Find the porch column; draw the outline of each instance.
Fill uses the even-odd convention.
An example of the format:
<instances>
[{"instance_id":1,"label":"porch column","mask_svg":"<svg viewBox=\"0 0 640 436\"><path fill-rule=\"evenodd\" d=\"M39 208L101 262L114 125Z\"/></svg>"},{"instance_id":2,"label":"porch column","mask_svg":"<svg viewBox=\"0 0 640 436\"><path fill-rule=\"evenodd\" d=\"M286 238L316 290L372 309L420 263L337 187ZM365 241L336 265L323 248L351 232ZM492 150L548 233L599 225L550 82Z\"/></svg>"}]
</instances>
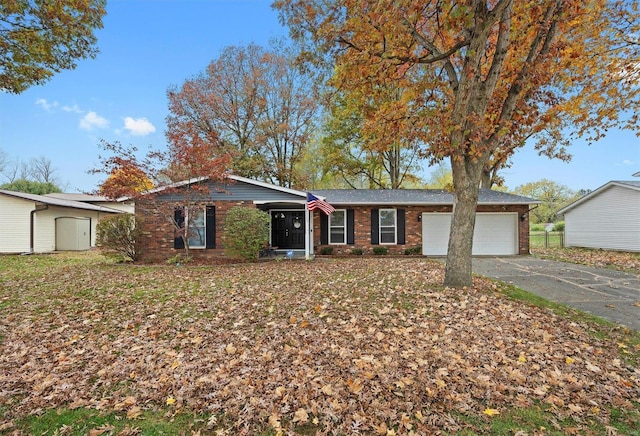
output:
<instances>
[{"instance_id":1,"label":"porch column","mask_svg":"<svg viewBox=\"0 0 640 436\"><path fill-rule=\"evenodd\" d=\"M306 230L305 235L305 259L309 261L311 254L311 244L313 243L313 239L311 235L313 230L310 224L311 220L310 213L305 203L305 226Z\"/></svg>"}]
</instances>

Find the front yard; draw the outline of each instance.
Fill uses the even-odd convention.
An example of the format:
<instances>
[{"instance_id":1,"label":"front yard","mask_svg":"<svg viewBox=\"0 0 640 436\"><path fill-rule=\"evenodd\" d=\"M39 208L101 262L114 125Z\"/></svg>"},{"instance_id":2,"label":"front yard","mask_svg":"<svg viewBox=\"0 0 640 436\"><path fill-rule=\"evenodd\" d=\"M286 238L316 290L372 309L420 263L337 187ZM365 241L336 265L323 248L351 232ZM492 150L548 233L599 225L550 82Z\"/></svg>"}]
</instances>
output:
<instances>
[{"instance_id":1,"label":"front yard","mask_svg":"<svg viewBox=\"0 0 640 436\"><path fill-rule=\"evenodd\" d=\"M395 257L326 259L212 266L136 266L111 264L92 253L15 257L0 257L0 430L10 434L382 434L633 434L640 426L640 351L637 334L616 327L566 319L552 310L508 298L498 284L477 278L473 290L442 289L442 265L424 259Z\"/></svg>"}]
</instances>

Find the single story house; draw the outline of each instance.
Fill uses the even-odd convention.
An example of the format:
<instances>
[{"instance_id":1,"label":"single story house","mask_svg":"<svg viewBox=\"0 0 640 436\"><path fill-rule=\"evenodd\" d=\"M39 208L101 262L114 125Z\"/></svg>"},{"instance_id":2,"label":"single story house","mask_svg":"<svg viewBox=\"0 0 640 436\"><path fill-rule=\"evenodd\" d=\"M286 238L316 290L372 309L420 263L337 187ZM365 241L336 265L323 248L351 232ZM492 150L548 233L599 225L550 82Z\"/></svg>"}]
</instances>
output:
<instances>
[{"instance_id":1,"label":"single story house","mask_svg":"<svg viewBox=\"0 0 640 436\"><path fill-rule=\"evenodd\" d=\"M564 215L565 225L565 247L580 247L623 251L640 252L640 181L611 181L558 211L558 215Z\"/></svg>"},{"instance_id":2,"label":"single story house","mask_svg":"<svg viewBox=\"0 0 640 436\"><path fill-rule=\"evenodd\" d=\"M186 224L197 236L189 244L192 256L196 258L211 258L225 255L222 238L227 210L235 206L254 207L271 214L270 245L280 253L294 252L308 255L319 252L325 246L334 247L334 253L347 253L356 247L369 254L375 246L387 246L389 253L404 253L405 249L418 247L423 255L441 256L446 254L453 201L452 193L442 190L313 190L313 194L331 204L337 210L328 216L319 210L309 212L305 206L308 193L242 177L231 175L228 183L207 182L210 194L206 200L198 203L200 210L192 220L186 217ZM481 190L479 200L474 237L474 255L529 255L529 207L539 201L528 198L490 190ZM142 260L153 262L163 261L183 252L182 239L175 237L175 230L168 213L181 220L181 201L176 194L164 194L160 188L151 195L170 207L159 208L141 201L136 203L136 213L142 220L143 229L140 247Z\"/></svg>"},{"instance_id":3,"label":"single story house","mask_svg":"<svg viewBox=\"0 0 640 436\"><path fill-rule=\"evenodd\" d=\"M95 246L96 225L101 217L122 212L114 208L88 202L71 200L50 195L38 195L4 190L0 190L0 253L40 253L71 250L84 250Z\"/></svg>"}]
</instances>

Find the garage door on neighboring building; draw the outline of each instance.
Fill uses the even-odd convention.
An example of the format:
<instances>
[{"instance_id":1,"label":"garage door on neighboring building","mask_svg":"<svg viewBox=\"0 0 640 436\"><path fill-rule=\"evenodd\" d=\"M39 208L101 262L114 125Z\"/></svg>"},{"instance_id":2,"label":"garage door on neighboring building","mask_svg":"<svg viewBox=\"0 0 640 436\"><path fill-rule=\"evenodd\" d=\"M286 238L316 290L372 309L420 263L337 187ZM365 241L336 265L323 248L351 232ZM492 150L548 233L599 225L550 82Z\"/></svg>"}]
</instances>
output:
<instances>
[{"instance_id":1,"label":"garage door on neighboring building","mask_svg":"<svg viewBox=\"0 0 640 436\"><path fill-rule=\"evenodd\" d=\"M514 255L518 253L517 213L477 213L473 241L473 255ZM423 255L443 256L447 254L451 217L452 213L422 213L422 251Z\"/></svg>"}]
</instances>

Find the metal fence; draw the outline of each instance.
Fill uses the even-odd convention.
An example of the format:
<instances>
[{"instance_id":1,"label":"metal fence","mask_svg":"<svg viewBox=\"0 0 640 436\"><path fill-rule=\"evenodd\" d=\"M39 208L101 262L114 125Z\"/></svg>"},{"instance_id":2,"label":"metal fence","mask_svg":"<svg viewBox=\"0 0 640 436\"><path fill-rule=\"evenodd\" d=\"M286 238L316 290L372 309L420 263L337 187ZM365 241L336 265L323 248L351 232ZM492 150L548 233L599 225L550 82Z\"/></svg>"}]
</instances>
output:
<instances>
[{"instance_id":1,"label":"metal fence","mask_svg":"<svg viewBox=\"0 0 640 436\"><path fill-rule=\"evenodd\" d=\"M558 231L553 231L549 232L543 231L531 231L530 234L530 244L531 248L546 248L557 247L564 248L564 232Z\"/></svg>"}]
</instances>

